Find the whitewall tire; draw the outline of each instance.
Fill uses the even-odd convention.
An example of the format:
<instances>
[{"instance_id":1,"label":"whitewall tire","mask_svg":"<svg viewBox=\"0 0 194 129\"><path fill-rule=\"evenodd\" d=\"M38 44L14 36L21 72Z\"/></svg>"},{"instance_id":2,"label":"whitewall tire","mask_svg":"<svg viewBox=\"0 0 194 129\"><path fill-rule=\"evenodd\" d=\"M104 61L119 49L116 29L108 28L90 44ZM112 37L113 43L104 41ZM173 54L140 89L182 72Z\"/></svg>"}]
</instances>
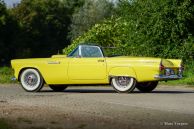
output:
<instances>
[{"instance_id":1,"label":"whitewall tire","mask_svg":"<svg viewBox=\"0 0 194 129\"><path fill-rule=\"evenodd\" d=\"M135 79L131 77L120 76L118 77L113 77L111 81L111 84L116 91L121 93L125 93L132 92L134 89L136 84L136 80Z\"/></svg>"},{"instance_id":2,"label":"whitewall tire","mask_svg":"<svg viewBox=\"0 0 194 129\"><path fill-rule=\"evenodd\" d=\"M29 92L37 92L41 90L44 84L43 78L42 77L39 72L35 69L25 69L21 74L20 79L21 85L23 89Z\"/></svg>"}]
</instances>

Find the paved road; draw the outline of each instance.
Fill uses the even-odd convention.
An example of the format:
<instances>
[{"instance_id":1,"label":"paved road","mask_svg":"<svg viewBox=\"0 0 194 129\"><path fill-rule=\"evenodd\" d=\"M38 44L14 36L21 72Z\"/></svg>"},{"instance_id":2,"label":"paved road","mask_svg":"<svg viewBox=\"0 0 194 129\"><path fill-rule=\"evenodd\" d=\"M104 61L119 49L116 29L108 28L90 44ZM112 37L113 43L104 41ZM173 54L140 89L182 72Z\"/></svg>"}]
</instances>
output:
<instances>
[{"instance_id":1,"label":"paved road","mask_svg":"<svg viewBox=\"0 0 194 129\"><path fill-rule=\"evenodd\" d=\"M79 129L99 129L103 128L108 129L137 129L141 128L154 129L156 128L161 129L165 128L170 129L174 128L181 129L194 129L194 88L186 88L183 86L176 87L168 86L159 86L156 90L151 93L141 93L138 91L128 94L121 94L117 93L110 87L70 87L63 92L54 92L47 87L44 88L41 92L35 93L30 93L26 92L18 85L0 85L0 117L8 121L14 128L29 129Z\"/></svg>"}]
</instances>

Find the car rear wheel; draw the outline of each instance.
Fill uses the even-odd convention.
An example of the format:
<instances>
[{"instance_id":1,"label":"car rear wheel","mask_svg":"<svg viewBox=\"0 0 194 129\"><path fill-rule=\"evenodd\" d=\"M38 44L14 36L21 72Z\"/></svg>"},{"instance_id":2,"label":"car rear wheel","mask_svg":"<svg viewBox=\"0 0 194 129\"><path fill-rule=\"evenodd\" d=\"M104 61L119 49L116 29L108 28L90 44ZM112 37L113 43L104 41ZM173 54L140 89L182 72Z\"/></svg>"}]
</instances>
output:
<instances>
[{"instance_id":1,"label":"car rear wheel","mask_svg":"<svg viewBox=\"0 0 194 129\"><path fill-rule=\"evenodd\" d=\"M49 85L49 86L53 91L58 92L63 91L69 86L63 85Z\"/></svg>"},{"instance_id":2,"label":"car rear wheel","mask_svg":"<svg viewBox=\"0 0 194 129\"><path fill-rule=\"evenodd\" d=\"M136 81L135 79L131 77L120 76L118 77L113 77L111 83L111 84L116 91L122 93L126 93L131 92L133 91L135 87Z\"/></svg>"},{"instance_id":3,"label":"car rear wheel","mask_svg":"<svg viewBox=\"0 0 194 129\"><path fill-rule=\"evenodd\" d=\"M158 81L155 81L151 82L147 82L137 83L136 87L139 91L144 92L150 92L156 88L158 84Z\"/></svg>"},{"instance_id":4,"label":"car rear wheel","mask_svg":"<svg viewBox=\"0 0 194 129\"><path fill-rule=\"evenodd\" d=\"M21 74L20 79L21 85L23 89L29 92L37 92L41 90L44 84L44 81L42 77L38 71L34 69L25 69Z\"/></svg>"}]
</instances>

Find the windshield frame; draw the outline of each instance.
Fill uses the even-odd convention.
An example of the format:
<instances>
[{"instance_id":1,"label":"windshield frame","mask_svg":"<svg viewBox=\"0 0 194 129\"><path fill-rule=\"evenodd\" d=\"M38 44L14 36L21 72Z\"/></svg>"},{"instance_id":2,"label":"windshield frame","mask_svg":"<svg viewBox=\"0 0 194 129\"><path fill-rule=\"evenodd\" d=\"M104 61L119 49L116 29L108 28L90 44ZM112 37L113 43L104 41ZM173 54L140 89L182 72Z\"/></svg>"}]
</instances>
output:
<instances>
[{"instance_id":1,"label":"windshield frame","mask_svg":"<svg viewBox=\"0 0 194 129\"><path fill-rule=\"evenodd\" d=\"M79 46L75 48L71 53L70 51L70 55L69 53L67 57L74 58L74 57L77 58L104 58L105 56L104 57L104 53L102 49L102 48L96 45L79 45ZM82 54L82 47L95 47L100 51L101 57L83 57ZM73 55L77 50L78 52L77 51L78 55L73 56Z\"/></svg>"}]
</instances>

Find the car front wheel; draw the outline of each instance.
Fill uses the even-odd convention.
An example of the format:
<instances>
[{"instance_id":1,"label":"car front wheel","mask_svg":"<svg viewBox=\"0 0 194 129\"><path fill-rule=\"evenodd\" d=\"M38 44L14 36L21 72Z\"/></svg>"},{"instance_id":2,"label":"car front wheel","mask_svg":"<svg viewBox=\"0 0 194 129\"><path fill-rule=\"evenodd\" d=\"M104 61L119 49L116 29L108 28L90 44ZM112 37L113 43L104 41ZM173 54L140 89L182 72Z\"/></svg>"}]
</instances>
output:
<instances>
[{"instance_id":1,"label":"car front wheel","mask_svg":"<svg viewBox=\"0 0 194 129\"><path fill-rule=\"evenodd\" d=\"M111 83L111 84L116 91L121 93L125 93L132 92L134 89L136 84L136 80L135 79L131 77L120 76L118 77L113 77Z\"/></svg>"},{"instance_id":2,"label":"car front wheel","mask_svg":"<svg viewBox=\"0 0 194 129\"><path fill-rule=\"evenodd\" d=\"M29 92L37 92L41 90L44 84L44 82L42 77L38 71L34 69L25 69L21 74L20 79L21 85L23 89Z\"/></svg>"},{"instance_id":3,"label":"car front wheel","mask_svg":"<svg viewBox=\"0 0 194 129\"><path fill-rule=\"evenodd\" d=\"M68 86L64 85L49 85L49 86L53 91L58 92L64 91Z\"/></svg>"},{"instance_id":4,"label":"car front wheel","mask_svg":"<svg viewBox=\"0 0 194 129\"><path fill-rule=\"evenodd\" d=\"M158 81L155 81L151 82L147 82L137 83L136 86L137 89L142 92L150 92L156 88L158 84Z\"/></svg>"}]
</instances>

